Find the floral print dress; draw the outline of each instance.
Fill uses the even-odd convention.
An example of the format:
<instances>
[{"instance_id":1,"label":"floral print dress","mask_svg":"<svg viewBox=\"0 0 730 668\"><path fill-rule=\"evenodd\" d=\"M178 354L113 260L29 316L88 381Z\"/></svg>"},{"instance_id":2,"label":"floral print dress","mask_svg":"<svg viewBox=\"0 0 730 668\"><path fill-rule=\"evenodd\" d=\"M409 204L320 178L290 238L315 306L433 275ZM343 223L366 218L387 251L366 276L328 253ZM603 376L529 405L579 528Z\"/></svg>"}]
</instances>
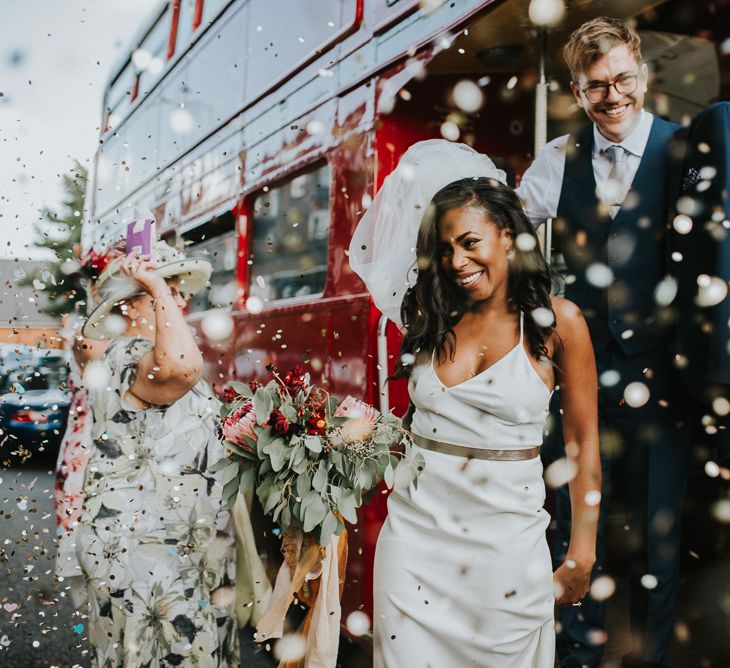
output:
<instances>
[{"instance_id":1,"label":"floral print dress","mask_svg":"<svg viewBox=\"0 0 730 668\"><path fill-rule=\"evenodd\" d=\"M102 360L108 371L107 387L90 390L90 404L93 415L93 441L84 488L84 507L77 533L77 553L87 583L89 603L89 637L93 650L92 664L100 668L190 666L225 668L238 666L238 642L234 617L235 585L235 543L230 515L221 502L221 480L206 470L225 453L216 436L219 403L207 384L201 381L182 398L169 406L135 411L123 398L134 383L140 358L154 346L142 338L121 338L111 343Z\"/></svg>"}]
</instances>

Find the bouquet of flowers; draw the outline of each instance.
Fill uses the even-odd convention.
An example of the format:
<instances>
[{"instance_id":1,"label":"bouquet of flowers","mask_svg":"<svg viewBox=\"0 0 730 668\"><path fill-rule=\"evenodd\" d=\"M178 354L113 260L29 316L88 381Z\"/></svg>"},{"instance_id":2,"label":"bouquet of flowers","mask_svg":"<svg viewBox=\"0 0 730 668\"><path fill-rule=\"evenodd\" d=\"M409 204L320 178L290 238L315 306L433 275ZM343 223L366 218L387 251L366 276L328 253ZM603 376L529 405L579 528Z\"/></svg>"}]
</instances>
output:
<instances>
[{"instance_id":1,"label":"bouquet of flowers","mask_svg":"<svg viewBox=\"0 0 730 668\"><path fill-rule=\"evenodd\" d=\"M239 493L253 489L264 510L282 529L283 562L264 614L258 621L256 639L262 641L283 636L285 614L294 596L309 598L303 585L308 580L318 580L315 597L301 629L306 636L305 664L335 668L341 611L339 602L347 552L345 522L356 523L358 509L382 479L390 489L396 484L415 484L425 461L398 418L381 412L350 396L340 403L323 389L312 385L303 368L298 367L282 377L271 367L272 380L267 385L232 383L222 411L221 435L229 454L212 467L222 473L224 499L232 506Z\"/></svg>"},{"instance_id":2,"label":"bouquet of flowers","mask_svg":"<svg viewBox=\"0 0 730 668\"><path fill-rule=\"evenodd\" d=\"M214 470L223 470L224 499L232 506L239 491L245 492L252 485L265 513L285 531L293 524L307 534L313 534L320 545L327 545L333 535L340 535L344 529L344 522L357 523L356 511L382 479L390 489L395 484L417 484L417 478L424 465L423 458L399 419L391 414L382 414L372 407L350 396L340 403L321 388L314 386L301 366L281 376L271 367L272 380L267 385L233 383L222 412L222 437L229 456L214 464Z\"/></svg>"}]
</instances>

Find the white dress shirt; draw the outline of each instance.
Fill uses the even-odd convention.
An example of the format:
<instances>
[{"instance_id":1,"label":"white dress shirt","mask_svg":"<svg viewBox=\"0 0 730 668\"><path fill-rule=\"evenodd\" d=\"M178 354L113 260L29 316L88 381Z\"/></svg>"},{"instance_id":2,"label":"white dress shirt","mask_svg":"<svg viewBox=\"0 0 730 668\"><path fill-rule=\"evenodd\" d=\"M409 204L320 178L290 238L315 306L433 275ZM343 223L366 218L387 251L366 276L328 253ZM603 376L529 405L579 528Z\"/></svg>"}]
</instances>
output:
<instances>
[{"instance_id":1,"label":"white dress shirt","mask_svg":"<svg viewBox=\"0 0 730 668\"><path fill-rule=\"evenodd\" d=\"M516 192L521 199L527 216L535 226L542 224L549 218L556 218L562 186L565 163L565 154L569 135L564 135L553 140L546 145L524 174ZM621 146L626 152L625 166L627 183L631 183L637 171L647 143L653 122L653 115L642 109L639 122L633 131L620 143L611 142L602 135L594 124L593 128L594 140L592 163L598 192L608 179L612 164L605 154L605 150L610 146Z\"/></svg>"}]
</instances>

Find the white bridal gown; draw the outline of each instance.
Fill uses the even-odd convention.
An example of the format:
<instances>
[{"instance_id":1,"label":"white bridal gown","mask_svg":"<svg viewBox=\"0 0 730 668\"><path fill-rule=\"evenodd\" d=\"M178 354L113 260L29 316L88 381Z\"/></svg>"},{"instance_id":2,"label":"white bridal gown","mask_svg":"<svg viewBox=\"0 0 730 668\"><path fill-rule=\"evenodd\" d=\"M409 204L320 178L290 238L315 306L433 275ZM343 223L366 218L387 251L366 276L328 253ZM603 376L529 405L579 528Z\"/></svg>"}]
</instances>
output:
<instances>
[{"instance_id":1,"label":"white bridal gown","mask_svg":"<svg viewBox=\"0 0 730 668\"><path fill-rule=\"evenodd\" d=\"M543 507L545 495L540 458L512 461L471 459L422 449L427 464L417 486L392 492L388 502L388 516L377 542L374 576L374 668L460 668L467 665L483 668L552 668L554 661L554 602L550 556L545 534L550 517ZM412 423L412 432L424 437L474 448L519 449L540 445L551 393L531 363L523 344L522 321L519 345L484 372L449 389L439 381L432 362L413 371L409 393L416 408Z\"/></svg>"}]
</instances>

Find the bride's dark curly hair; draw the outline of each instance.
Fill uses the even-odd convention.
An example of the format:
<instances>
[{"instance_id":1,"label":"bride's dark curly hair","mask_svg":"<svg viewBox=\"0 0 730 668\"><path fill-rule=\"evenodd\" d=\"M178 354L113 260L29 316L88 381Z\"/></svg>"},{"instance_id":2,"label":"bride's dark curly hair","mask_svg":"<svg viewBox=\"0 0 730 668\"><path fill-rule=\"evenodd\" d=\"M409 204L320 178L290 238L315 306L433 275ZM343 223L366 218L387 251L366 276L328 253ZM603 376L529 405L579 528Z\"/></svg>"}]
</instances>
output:
<instances>
[{"instance_id":1,"label":"bride's dark curly hair","mask_svg":"<svg viewBox=\"0 0 730 668\"><path fill-rule=\"evenodd\" d=\"M547 355L546 342L554 331L554 325L546 327L539 326L530 315L536 308L546 308L554 315L550 301L551 285L551 272L542 252L534 229L524 212L517 196L511 188L492 179L481 177L462 179L445 186L433 197L421 224L416 245L418 269L416 285L407 291L401 306L401 316L405 329L401 350L401 361L395 375L401 377L409 373L411 365L403 361L405 354L423 358L446 348L452 360L455 352L456 338L453 328L469 307L465 294L443 268L440 253L438 223L446 212L458 208L469 206L479 209L501 230L508 229L514 241L522 234L535 240L532 250L520 250L533 244L527 243L515 244L508 275L507 295L515 310L525 312L525 334L529 349L535 357Z\"/></svg>"}]
</instances>

